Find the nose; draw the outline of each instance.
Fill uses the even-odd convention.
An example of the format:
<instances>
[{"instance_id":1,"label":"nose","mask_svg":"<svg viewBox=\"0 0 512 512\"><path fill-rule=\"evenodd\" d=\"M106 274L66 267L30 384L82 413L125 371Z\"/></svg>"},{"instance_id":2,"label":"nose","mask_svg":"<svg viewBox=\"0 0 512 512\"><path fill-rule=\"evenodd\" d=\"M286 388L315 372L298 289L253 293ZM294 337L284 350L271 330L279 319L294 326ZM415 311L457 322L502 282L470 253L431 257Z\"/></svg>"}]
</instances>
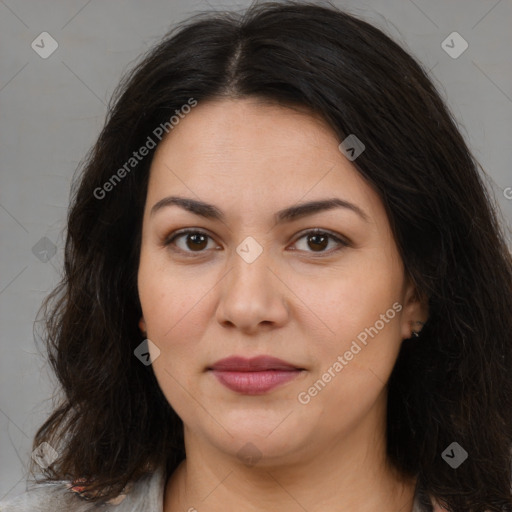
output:
<instances>
[{"instance_id":1,"label":"nose","mask_svg":"<svg viewBox=\"0 0 512 512\"><path fill-rule=\"evenodd\" d=\"M254 261L246 260L236 252L233 252L231 269L220 284L220 298L216 313L217 321L224 327L235 328L248 334L253 334L262 329L272 329L283 325L289 320L289 311L287 293L289 289L278 276L278 272L271 268L271 258L265 249Z\"/></svg>"}]
</instances>

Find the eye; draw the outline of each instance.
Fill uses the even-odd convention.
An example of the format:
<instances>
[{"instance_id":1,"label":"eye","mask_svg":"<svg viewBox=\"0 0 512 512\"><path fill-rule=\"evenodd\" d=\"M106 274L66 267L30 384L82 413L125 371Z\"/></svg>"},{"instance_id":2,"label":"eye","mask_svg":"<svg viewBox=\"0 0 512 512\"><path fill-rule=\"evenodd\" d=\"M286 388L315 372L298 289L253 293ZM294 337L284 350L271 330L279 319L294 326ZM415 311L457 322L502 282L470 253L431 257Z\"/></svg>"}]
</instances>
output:
<instances>
[{"instance_id":1,"label":"eye","mask_svg":"<svg viewBox=\"0 0 512 512\"><path fill-rule=\"evenodd\" d=\"M201 253L208 248L208 239L213 240L206 232L198 230L186 229L173 234L165 240L164 245L169 246L173 245L177 247L178 252L189 253ZM307 246L314 250L310 251L306 249L299 249L308 252L325 253L329 254L350 245L348 242L333 234L320 229L313 229L304 233L295 243L305 238ZM328 247L330 241L334 241L339 247L329 251L324 250ZM181 247L174 241L184 239L184 242Z\"/></svg>"},{"instance_id":2,"label":"eye","mask_svg":"<svg viewBox=\"0 0 512 512\"><path fill-rule=\"evenodd\" d=\"M333 234L319 229L314 229L308 231L298 238L295 244L302 239L306 239L306 246L315 250L311 251L305 251L308 252L326 253L328 254L349 246L348 242ZM337 248L327 251L325 249L329 244L330 241L334 241L338 246Z\"/></svg>"},{"instance_id":3,"label":"eye","mask_svg":"<svg viewBox=\"0 0 512 512\"><path fill-rule=\"evenodd\" d=\"M208 239L213 240L207 233L199 230L193 230L189 229L180 231L174 234L164 242L164 246L176 245L179 252L189 253L192 252L205 252L202 250L208 247ZM180 239L184 238L185 242L181 247L173 242L176 240Z\"/></svg>"}]
</instances>

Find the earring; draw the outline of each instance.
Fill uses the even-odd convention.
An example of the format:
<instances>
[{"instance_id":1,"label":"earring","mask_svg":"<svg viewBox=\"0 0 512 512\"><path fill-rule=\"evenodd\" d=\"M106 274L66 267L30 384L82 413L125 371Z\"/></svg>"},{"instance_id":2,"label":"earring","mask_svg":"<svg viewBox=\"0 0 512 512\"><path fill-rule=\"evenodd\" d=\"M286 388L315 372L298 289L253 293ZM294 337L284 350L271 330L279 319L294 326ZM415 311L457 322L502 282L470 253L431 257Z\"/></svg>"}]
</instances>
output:
<instances>
[{"instance_id":1,"label":"earring","mask_svg":"<svg viewBox=\"0 0 512 512\"><path fill-rule=\"evenodd\" d=\"M419 330L412 330L412 337L418 338L422 329L425 324L426 323L419 321L417 321L413 323L420 326Z\"/></svg>"}]
</instances>

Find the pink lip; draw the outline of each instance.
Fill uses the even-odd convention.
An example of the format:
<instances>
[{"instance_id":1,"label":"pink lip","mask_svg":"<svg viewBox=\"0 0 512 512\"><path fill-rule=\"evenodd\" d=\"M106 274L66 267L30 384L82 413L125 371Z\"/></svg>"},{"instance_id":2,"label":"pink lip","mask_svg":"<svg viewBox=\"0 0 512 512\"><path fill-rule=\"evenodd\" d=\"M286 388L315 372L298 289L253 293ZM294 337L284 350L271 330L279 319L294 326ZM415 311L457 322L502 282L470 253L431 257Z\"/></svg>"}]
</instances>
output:
<instances>
[{"instance_id":1,"label":"pink lip","mask_svg":"<svg viewBox=\"0 0 512 512\"><path fill-rule=\"evenodd\" d=\"M265 393L276 387L289 381L301 374L303 369L295 366L282 360L269 356L260 356L249 359L237 356L218 360L215 364L208 368L223 385L232 390L243 394L256 395Z\"/></svg>"}]
</instances>

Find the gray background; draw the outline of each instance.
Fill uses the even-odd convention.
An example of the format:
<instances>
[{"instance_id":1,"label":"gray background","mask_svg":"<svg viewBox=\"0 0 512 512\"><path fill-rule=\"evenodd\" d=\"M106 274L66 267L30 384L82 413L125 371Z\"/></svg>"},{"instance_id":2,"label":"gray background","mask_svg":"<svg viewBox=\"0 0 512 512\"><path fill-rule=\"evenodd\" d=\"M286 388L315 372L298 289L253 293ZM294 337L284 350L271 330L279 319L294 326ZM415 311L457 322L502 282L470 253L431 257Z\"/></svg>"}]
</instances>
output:
<instances>
[{"instance_id":1,"label":"gray background","mask_svg":"<svg viewBox=\"0 0 512 512\"><path fill-rule=\"evenodd\" d=\"M106 104L121 75L140 54L154 44L175 23L198 11L248 6L250 2L206 2L178 0L125 1L73 0L0 0L0 228L1 232L0 303L1 340L0 379L0 499L16 495L25 489L25 472L31 453L31 442L36 429L50 412L52 391L55 381L34 343L33 323L42 300L58 281L62 260L63 235L71 179L79 162L99 134L106 112ZM503 223L510 226L512 218L512 200L506 197L507 187L512 187L511 159L512 91L510 52L512 45L512 0L420 0L352 1L338 0L333 3L375 24L416 56L427 68L458 121L461 131L489 177L489 185L503 213ZM58 42L58 49L44 60L32 49L31 44L45 30ZM457 58L451 58L440 45L455 30L469 43L468 49Z\"/></svg>"}]
</instances>

